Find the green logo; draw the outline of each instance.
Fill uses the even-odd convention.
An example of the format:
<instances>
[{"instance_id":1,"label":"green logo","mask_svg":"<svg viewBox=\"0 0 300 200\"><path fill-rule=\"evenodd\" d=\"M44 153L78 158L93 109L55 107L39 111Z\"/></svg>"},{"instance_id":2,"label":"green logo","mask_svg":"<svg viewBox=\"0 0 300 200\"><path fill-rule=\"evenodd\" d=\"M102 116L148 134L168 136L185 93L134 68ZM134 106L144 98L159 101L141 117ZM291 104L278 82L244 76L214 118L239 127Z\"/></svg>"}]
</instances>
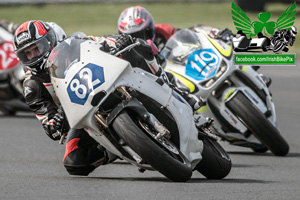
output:
<instances>
[{"instance_id":1,"label":"green logo","mask_svg":"<svg viewBox=\"0 0 300 200\"><path fill-rule=\"evenodd\" d=\"M293 4L286 9L282 15L278 18L276 22L274 21L269 21L271 14L270 12L262 12L258 14L258 21L251 22L250 18L246 15L240 7L235 5L236 4L232 3L232 18L237 30L240 30L249 37L257 36L257 34L261 32L265 35L273 35L276 30L285 29L290 29L291 26L293 26L295 18L296 12L296 2L293 3Z\"/></svg>"}]
</instances>

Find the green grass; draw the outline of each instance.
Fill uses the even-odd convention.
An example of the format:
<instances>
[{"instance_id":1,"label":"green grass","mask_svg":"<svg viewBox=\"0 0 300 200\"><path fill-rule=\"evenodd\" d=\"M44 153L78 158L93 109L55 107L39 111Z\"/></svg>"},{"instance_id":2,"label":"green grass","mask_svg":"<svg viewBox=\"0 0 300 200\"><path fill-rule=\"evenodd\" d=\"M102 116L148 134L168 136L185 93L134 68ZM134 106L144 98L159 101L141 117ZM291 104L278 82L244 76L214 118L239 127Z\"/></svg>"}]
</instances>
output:
<instances>
[{"instance_id":1,"label":"green grass","mask_svg":"<svg viewBox=\"0 0 300 200\"><path fill-rule=\"evenodd\" d=\"M16 23L20 24L28 20L37 19L56 22L58 24L69 34L76 31L82 31L89 35L99 36L117 33L117 20L122 10L127 7L137 5L130 3L107 4L105 3L91 3L89 4L56 4L40 5L36 6L32 5L4 6L0 7L0 17ZM231 16L231 2L210 2L176 3L141 3L137 4L146 8L153 16L155 23L167 23L176 27L185 28L197 24L204 24L222 28L228 28L236 32ZM267 4L266 10L271 12L272 16L271 20L275 22L278 18L290 4L277 4ZM300 36L297 37L295 46L291 48L290 52L300 53ZM246 13L252 21L257 20L257 13L250 13L246 12ZM297 8L298 14L295 21L295 25L300 29L299 8Z\"/></svg>"}]
</instances>

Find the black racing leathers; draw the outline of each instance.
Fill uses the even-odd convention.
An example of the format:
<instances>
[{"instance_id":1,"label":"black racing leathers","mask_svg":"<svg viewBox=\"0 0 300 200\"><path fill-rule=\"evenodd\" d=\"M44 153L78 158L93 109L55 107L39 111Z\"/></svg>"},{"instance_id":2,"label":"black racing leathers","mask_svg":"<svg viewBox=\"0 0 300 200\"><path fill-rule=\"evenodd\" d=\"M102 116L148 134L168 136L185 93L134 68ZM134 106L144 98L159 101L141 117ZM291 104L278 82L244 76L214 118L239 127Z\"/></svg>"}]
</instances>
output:
<instances>
[{"instance_id":1,"label":"black racing leathers","mask_svg":"<svg viewBox=\"0 0 300 200\"><path fill-rule=\"evenodd\" d=\"M54 100L56 97L50 80L50 76L48 71L40 71L36 74L30 73L30 70L26 74L26 78L23 84L25 100L29 107L35 114L38 119L41 123L46 133L51 139L55 140L59 140L60 136L54 128L53 123L53 116L57 113L58 105Z\"/></svg>"}]
</instances>

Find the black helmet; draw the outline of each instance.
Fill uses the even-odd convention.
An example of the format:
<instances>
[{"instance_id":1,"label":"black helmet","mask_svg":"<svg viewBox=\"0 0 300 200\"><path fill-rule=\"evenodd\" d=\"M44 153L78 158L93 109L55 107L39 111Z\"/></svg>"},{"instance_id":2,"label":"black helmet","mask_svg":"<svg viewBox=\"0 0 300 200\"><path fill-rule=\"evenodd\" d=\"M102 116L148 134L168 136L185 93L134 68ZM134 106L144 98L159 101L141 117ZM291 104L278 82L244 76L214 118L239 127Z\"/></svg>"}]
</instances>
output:
<instances>
[{"instance_id":1,"label":"black helmet","mask_svg":"<svg viewBox=\"0 0 300 200\"><path fill-rule=\"evenodd\" d=\"M55 46L57 42L55 33L53 29L45 22L36 20L31 20L33 21L28 21L19 26L15 32L14 38L15 52L20 61L28 68L33 71L36 72L44 69L44 64L49 55L51 51Z\"/></svg>"},{"instance_id":2,"label":"black helmet","mask_svg":"<svg viewBox=\"0 0 300 200\"><path fill-rule=\"evenodd\" d=\"M139 38L145 39L145 40L149 39L153 41L153 40L155 36L155 28L153 19L150 13L144 8L140 6L136 6L134 7L130 7L123 10L119 17L118 22L118 29L119 33L125 33L129 34L134 37Z\"/></svg>"}]
</instances>

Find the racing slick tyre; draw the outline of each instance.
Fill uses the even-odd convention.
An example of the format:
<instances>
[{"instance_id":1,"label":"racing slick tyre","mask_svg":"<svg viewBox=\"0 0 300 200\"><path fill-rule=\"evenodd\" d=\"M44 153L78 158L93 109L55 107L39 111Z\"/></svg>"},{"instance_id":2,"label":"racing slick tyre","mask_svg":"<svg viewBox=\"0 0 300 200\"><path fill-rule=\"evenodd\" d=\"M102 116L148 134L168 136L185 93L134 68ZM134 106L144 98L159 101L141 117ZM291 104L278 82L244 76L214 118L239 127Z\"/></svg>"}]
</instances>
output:
<instances>
[{"instance_id":1,"label":"racing slick tyre","mask_svg":"<svg viewBox=\"0 0 300 200\"><path fill-rule=\"evenodd\" d=\"M151 165L154 169L158 171L169 179L176 182L186 182L191 178L192 174L192 170L190 164L184 156L176 155L172 153L166 148L151 137L143 128L139 123L139 120L135 113L130 113L123 110L114 121L112 126L120 138L122 138L128 146L134 150L145 162Z\"/></svg>"},{"instance_id":2,"label":"racing slick tyre","mask_svg":"<svg viewBox=\"0 0 300 200\"><path fill-rule=\"evenodd\" d=\"M260 148L250 148L254 151L252 152L260 153L264 153L268 151L269 149L266 147L264 146Z\"/></svg>"},{"instance_id":3,"label":"racing slick tyre","mask_svg":"<svg viewBox=\"0 0 300 200\"><path fill-rule=\"evenodd\" d=\"M267 118L259 111L257 107L250 102L241 92L239 92L226 103L231 110L249 129L256 137L260 141L276 156L284 156L288 154L289 150L289 145L280 134L277 128L273 126Z\"/></svg>"},{"instance_id":4,"label":"racing slick tyre","mask_svg":"<svg viewBox=\"0 0 300 200\"><path fill-rule=\"evenodd\" d=\"M195 169L208 179L221 179L227 176L231 170L232 165L230 157L220 144L216 141L210 139L204 138L203 141L203 146L202 159Z\"/></svg>"}]
</instances>

